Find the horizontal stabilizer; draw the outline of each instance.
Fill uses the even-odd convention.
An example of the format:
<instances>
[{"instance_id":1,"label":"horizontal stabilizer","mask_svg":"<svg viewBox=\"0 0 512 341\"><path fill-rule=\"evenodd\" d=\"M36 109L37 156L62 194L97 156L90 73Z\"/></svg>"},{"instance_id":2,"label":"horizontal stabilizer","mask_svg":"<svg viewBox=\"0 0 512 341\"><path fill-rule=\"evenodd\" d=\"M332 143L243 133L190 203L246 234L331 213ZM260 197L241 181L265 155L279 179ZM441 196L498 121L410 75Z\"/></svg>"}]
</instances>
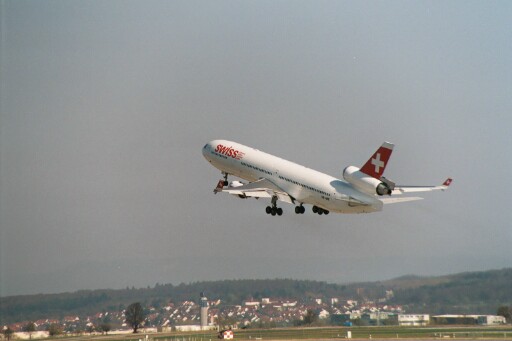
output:
<instances>
[{"instance_id":1,"label":"horizontal stabilizer","mask_svg":"<svg viewBox=\"0 0 512 341\"><path fill-rule=\"evenodd\" d=\"M449 185L454 181L450 178L448 178L442 185L436 186L407 186L397 185L392 192L392 195L397 195L406 193L421 192L433 191L440 190L444 191L444 190L448 189Z\"/></svg>"}]
</instances>

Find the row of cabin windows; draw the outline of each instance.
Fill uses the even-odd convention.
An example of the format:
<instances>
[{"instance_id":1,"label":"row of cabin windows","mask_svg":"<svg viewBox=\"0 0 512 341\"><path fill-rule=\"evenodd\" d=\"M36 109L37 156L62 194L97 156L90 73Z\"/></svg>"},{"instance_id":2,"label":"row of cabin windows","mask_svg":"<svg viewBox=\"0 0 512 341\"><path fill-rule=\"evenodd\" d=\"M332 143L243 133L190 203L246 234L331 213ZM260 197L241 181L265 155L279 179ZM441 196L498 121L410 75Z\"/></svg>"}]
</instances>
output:
<instances>
[{"instance_id":1,"label":"row of cabin windows","mask_svg":"<svg viewBox=\"0 0 512 341\"><path fill-rule=\"evenodd\" d=\"M298 182L287 178L282 176L279 176L279 178L286 181L291 183L302 187L326 196L330 196L330 194L315 188Z\"/></svg>"},{"instance_id":2,"label":"row of cabin windows","mask_svg":"<svg viewBox=\"0 0 512 341\"><path fill-rule=\"evenodd\" d=\"M244 162L241 162L242 165L247 167L261 172L269 175L272 175L272 172L269 171L252 165L248 164Z\"/></svg>"},{"instance_id":3,"label":"row of cabin windows","mask_svg":"<svg viewBox=\"0 0 512 341\"><path fill-rule=\"evenodd\" d=\"M279 176L279 178L286 181L302 187L326 196L331 196L330 194L315 188L298 182L287 178L282 176ZM258 171L272 176L272 172L269 171L246 163L242 162L240 163L244 166Z\"/></svg>"}]
</instances>

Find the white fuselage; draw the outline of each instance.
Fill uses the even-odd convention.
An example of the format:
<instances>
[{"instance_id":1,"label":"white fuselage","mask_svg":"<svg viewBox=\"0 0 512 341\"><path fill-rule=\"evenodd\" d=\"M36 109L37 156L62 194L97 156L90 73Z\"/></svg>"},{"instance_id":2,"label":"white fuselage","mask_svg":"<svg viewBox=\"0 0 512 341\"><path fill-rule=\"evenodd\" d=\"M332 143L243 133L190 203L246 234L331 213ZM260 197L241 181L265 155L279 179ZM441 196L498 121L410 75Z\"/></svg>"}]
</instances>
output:
<instances>
[{"instance_id":1,"label":"white fuselage","mask_svg":"<svg viewBox=\"0 0 512 341\"><path fill-rule=\"evenodd\" d=\"M204 146L202 152L204 157L215 167L224 172L252 182L264 178L272 182L292 197L298 203L311 204L332 212L345 213L367 213L381 211L383 203L376 196L363 193L354 188L351 184L334 177L238 143L225 140L214 140ZM361 206L361 201L371 204Z\"/></svg>"}]
</instances>

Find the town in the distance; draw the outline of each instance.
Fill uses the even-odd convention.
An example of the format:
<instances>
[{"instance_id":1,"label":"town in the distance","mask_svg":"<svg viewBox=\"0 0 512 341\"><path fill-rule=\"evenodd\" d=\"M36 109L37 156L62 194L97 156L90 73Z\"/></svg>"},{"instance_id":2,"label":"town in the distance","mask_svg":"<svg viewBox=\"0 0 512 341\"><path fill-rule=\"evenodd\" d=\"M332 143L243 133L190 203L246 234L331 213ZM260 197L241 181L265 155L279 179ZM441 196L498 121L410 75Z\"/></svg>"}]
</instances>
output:
<instances>
[{"instance_id":1,"label":"town in the distance","mask_svg":"<svg viewBox=\"0 0 512 341\"><path fill-rule=\"evenodd\" d=\"M178 331L227 330L234 332L238 329L255 328L267 328L303 326L408 326L447 325L452 324L494 326L507 324L506 317L497 315L446 315L419 314L412 311L406 311L402 306L389 303L394 295L393 290L385 290L385 296L375 300L365 299L351 299L334 297L301 299L297 298L272 298L250 299L234 305L224 304L220 298L209 299L205 293L198 293L196 300L186 300L181 302L159 301L144 305L137 303L143 310L139 331L146 333L169 332ZM61 334L71 335L125 334L134 332L128 316L129 307L120 306L119 309L98 312L90 316L71 315L56 319L41 319L34 321L24 321L3 326L3 332L10 330L17 339L27 339L44 338ZM364 296L364 292L358 292L358 297Z\"/></svg>"}]
</instances>

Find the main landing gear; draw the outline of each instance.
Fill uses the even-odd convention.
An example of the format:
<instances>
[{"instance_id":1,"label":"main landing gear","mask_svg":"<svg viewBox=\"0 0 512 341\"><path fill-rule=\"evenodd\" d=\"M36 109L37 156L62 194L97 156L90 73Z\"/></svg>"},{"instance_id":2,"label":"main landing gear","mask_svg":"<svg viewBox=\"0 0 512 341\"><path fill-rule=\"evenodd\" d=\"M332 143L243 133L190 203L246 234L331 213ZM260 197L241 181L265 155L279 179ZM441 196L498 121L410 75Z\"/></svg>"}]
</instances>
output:
<instances>
[{"instance_id":1,"label":"main landing gear","mask_svg":"<svg viewBox=\"0 0 512 341\"><path fill-rule=\"evenodd\" d=\"M323 214L328 215L329 213L329 211L316 206L313 206L312 209L313 212L318 214L321 215Z\"/></svg>"},{"instance_id":2,"label":"main landing gear","mask_svg":"<svg viewBox=\"0 0 512 341\"><path fill-rule=\"evenodd\" d=\"M280 216L284 213L283 212L282 208L277 207L273 206L267 206L266 208L266 212L267 214L271 214L273 216L277 215Z\"/></svg>"},{"instance_id":3,"label":"main landing gear","mask_svg":"<svg viewBox=\"0 0 512 341\"><path fill-rule=\"evenodd\" d=\"M272 206L267 206L266 208L266 212L267 214L271 214L273 216L277 215L280 216L284 213L283 212L282 208L277 207L276 202L277 204L277 196L273 196L271 202Z\"/></svg>"},{"instance_id":4,"label":"main landing gear","mask_svg":"<svg viewBox=\"0 0 512 341\"><path fill-rule=\"evenodd\" d=\"M303 214L305 213L305 209L302 205L302 203L300 206L296 206L295 209L295 213L298 214Z\"/></svg>"}]
</instances>

